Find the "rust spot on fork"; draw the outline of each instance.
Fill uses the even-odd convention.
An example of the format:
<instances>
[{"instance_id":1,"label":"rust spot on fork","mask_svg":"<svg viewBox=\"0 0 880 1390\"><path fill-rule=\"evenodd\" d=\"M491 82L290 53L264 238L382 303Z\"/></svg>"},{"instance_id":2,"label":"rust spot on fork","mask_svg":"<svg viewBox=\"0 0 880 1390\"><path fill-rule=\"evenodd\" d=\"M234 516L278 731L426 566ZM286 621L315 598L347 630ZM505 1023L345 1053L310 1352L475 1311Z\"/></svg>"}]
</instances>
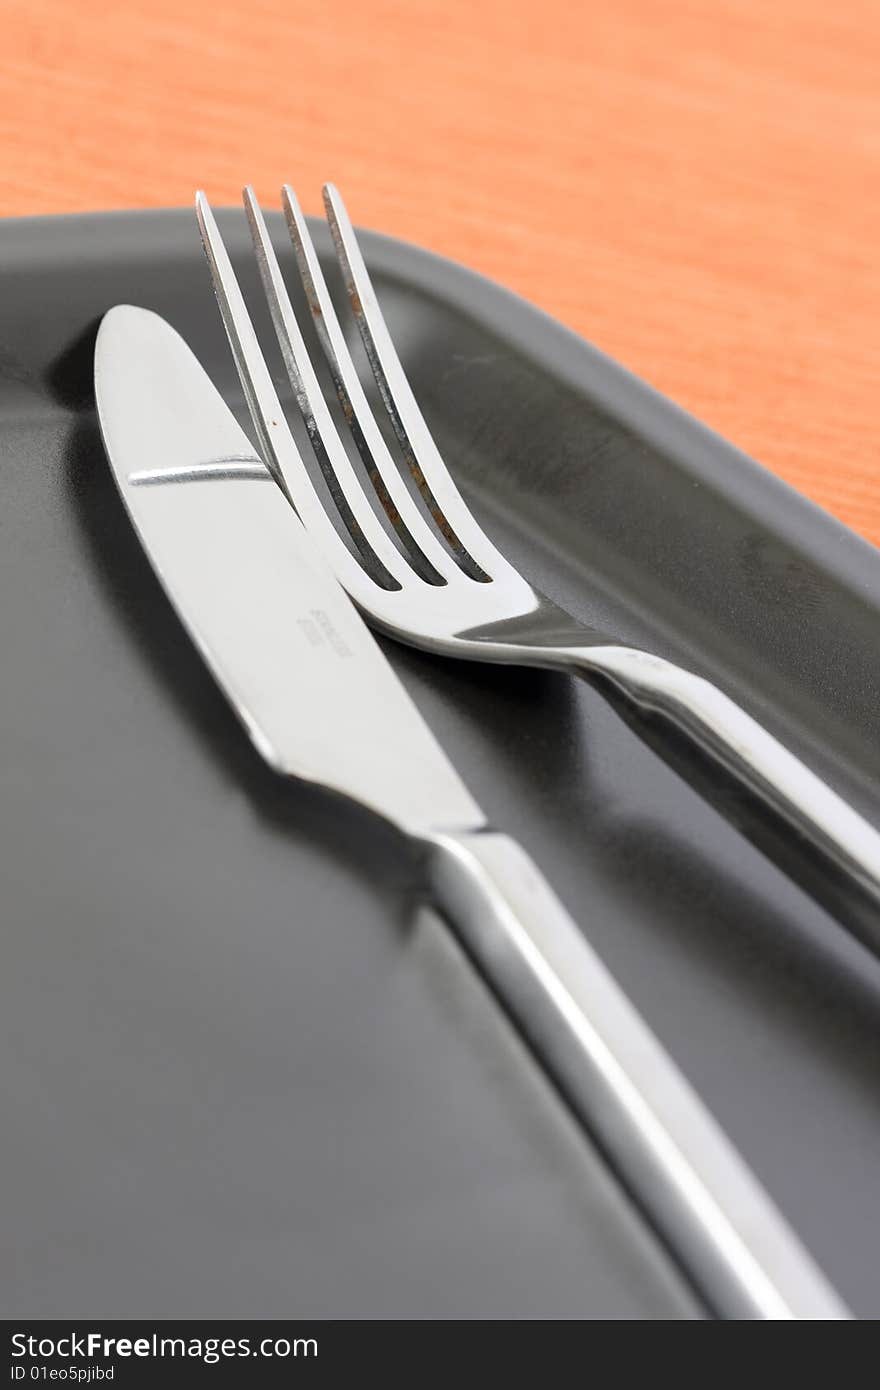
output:
<instances>
[{"instance_id":1,"label":"rust spot on fork","mask_svg":"<svg viewBox=\"0 0 880 1390\"><path fill-rule=\"evenodd\" d=\"M434 495L420 466L411 449L406 448L405 457L413 479L436 526L447 543L460 566L469 576L479 582L490 582L490 577L477 563L460 540L442 510Z\"/></svg>"}]
</instances>

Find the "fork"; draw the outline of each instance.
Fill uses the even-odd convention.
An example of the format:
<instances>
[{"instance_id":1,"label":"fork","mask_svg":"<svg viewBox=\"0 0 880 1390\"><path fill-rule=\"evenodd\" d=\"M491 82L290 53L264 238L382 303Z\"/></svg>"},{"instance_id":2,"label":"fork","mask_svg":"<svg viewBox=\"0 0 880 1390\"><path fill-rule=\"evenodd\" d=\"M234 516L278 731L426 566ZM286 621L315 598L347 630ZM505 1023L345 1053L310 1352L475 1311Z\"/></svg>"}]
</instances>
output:
<instances>
[{"instance_id":1,"label":"fork","mask_svg":"<svg viewBox=\"0 0 880 1390\"><path fill-rule=\"evenodd\" d=\"M558 669L578 675L600 691L634 730L748 838L846 925L870 949L880 953L880 835L863 817L743 709L708 680L656 654L635 648L576 620L527 581L497 549L473 516L439 453L401 365L340 194L331 183L323 191L327 219L352 313L406 470L400 468L371 407L343 332L305 219L290 185L282 189L283 210L306 300L346 423L363 465L364 479L352 463L325 397L290 300L265 220L252 189L244 189L244 204L262 281L289 380L336 514L335 522L315 486L288 425L216 222L204 193L196 194L197 216L220 310L266 463L350 596L371 624L405 643L460 658Z\"/></svg>"}]
</instances>

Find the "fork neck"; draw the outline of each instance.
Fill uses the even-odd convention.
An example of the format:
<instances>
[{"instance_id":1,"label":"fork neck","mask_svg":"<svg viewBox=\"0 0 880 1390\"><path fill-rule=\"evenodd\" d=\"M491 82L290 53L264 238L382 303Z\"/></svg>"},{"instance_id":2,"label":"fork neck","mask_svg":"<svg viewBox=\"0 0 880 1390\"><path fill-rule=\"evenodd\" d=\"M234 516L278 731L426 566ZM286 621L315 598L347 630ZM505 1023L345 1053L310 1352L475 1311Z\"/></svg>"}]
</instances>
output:
<instances>
[{"instance_id":1,"label":"fork neck","mask_svg":"<svg viewBox=\"0 0 880 1390\"><path fill-rule=\"evenodd\" d=\"M474 644L473 655L479 659L481 646L485 651L487 659L569 669L579 665L582 654L585 668L590 665L589 649L620 646L616 639L604 632L580 622L538 591L533 591L538 601L536 607L528 612L456 633L456 643Z\"/></svg>"}]
</instances>

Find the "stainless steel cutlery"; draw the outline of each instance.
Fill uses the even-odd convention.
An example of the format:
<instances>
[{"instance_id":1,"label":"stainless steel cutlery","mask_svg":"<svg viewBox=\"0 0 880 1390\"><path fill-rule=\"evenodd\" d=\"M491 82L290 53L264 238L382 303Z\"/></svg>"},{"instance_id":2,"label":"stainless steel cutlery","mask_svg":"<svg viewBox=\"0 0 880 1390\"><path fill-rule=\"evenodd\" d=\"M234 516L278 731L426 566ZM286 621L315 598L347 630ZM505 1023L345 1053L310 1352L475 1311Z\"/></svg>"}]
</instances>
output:
<instances>
[{"instance_id":1,"label":"stainless steel cutlery","mask_svg":"<svg viewBox=\"0 0 880 1390\"><path fill-rule=\"evenodd\" d=\"M197 214L220 307L266 462L337 578L373 625L410 644L467 659L551 667L578 675L599 689L637 732L764 851L826 906L873 951L880 951L880 835L861 815L734 701L700 675L583 625L529 583L501 554L475 520L440 455L401 367L340 195L330 184L324 190L326 211L349 302L403 466L399 467L365 394L325 281L309 231L291 188L283 189L284 212L311 317L362 467L353 466L323 395L255 196L246 189L245 206L261 275L287 372L331 500L325 508L291 434L211 210L202 194L197 196Z\"/></svg>"},{"instance_id":2,"label":"stainless steel cutlery","mask_svg":"<svg viewBox=\"0 0 880 1390\"><path fill-rule=\"evenodd\" d=\"M493 830L420 717L327 562L370 613L374 586L383 627L410 626L441 649L483 650L487 627L514 624L515 634L492 647L496 659L522 659L539 627L552 652L551 608L491 549L441 473L425 485L449 526L427 546L400 486L384 477L390 507L420 550L426 591L447 587L459 616L425 618L408 575L418 571L381 529L365 526L361 542L375 558L342 545L300 465L207 207L200 212L222 286L225 314L268 459L261 460L186 345L162 318L124 305L105 316L95 350L95 388L102 433L120 494L169 598L260 753L279 774L313 781L362 804L397 826L422 851L427 886L521 1030L716 1312L733 1317L844 1318L848 1312L690 1086L603 966L523 849ZM310 402L317 449L332 450L318 398ZM500 595L508 610L479 609L468 619L471 592ZM359 517L364 505L343 473L340 510ZM647 688L658 687L649 656ZM299 240L305 262L312 257L307 241ZM448 585L430 578L429 565Z\"/></svg>"}]
</instances>

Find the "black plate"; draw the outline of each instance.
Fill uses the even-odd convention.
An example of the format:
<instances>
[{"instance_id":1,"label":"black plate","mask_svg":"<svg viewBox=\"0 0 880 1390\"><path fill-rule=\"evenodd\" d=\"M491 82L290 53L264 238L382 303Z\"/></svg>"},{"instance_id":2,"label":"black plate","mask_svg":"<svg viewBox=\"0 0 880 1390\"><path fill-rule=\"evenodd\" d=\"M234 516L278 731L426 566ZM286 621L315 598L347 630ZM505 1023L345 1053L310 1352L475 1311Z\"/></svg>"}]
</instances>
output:
<instances>
[{"instance_id":1,"label":"black plate","mask_svg":"<svg viewBox=\"0 0 880 1390\"><path fill-rule=\"evenodd\" d=\"M96 428L90 380L97 318L118 300L153 307L179 327L242 419L242 400L214 304L191 212L177 211L10 222L0 225L0 473L3 968L0 977L4 1235L1 1313L13 1316L700 1316L700 1308L628 1199L575 1128L435 916L419 910L413 866L396 837L365 815L274 779L251 749L159 590L115 494ZM541 313L458 267L375 235L365 245L392 331L441 447L495 539L532 579L583 618L709 673L876 822L880 822L880 703L876 697L880 554ZM880 1315L880 966L702 802L586 689L564 676L476 667L389 647L392 661L492 819L524 842L857 1313ZM242 218L222 217L248 291L258 291Z\"/></svg>"}]
</instances>

